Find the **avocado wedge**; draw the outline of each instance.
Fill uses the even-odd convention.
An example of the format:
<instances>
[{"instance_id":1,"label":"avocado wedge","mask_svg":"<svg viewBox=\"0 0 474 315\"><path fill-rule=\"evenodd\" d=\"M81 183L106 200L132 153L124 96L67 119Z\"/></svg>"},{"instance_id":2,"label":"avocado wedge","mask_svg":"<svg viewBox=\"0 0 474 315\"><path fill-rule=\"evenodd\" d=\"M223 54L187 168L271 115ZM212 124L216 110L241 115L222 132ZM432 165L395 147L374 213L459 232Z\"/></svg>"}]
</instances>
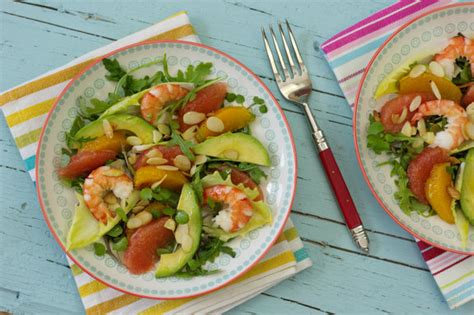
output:
<instances>
[{"instance_id":1,"label":"avocado wedge","mask_svg":"<svg viewBox=\"0 0 474 315\"><path fill-rule=\"evenodd\" d=\"M451 203L451 208L456 226L460 234L463 249L466 246L469 232L469 222L464 215L462 209L461 211L460 205L458 200L453 199ZM455 189L459 191L461 190L465 166L465 163L461 163L456 177L455 184Z\"/></svg>"},{"instance_id":2,"label":"avocado wedge","mask_svg":"<svg viewBox=\"0 0 474 315\"><path fill-rule=\"evenodd\" d=\"M153 143L153 130L156 129L143 119L136 116L125 114L115 114L92 122L83 127L75 134L74 138L78 140L81 139L93 139L104 135L103 124L104 118L108 121L114 130L124 130L129 131L141 139L143 144Z\"/></svg>"},{"instance_id":3,"label":"avocado wedge","mask_svg":"<svg viewBox=\"0 0 474 315\"><path fill-rule=\"evenodd\" d=\"M468 151L465 160L465 164L463 176L462 181L461 193L461 197L460 201L462 210L464 214L469 221L471 225L474 225L474 147Z\"/></svg>"},{"instance_id":4,"label":"avocado wedge","mask_svg":"<svg viewBox=\"0 0 474 315\"><path fill-rule=\"evenodd\" d=\"M270 157L267 151L260 141L250 135L243 133L227 133L214 137L212 137L194 147L194 153L241 162L247 162L260 165L267 166L271 165Z\"/></svg>"},{"instance_id":5,"label":"avocado wedge","mask_svg":"<svg viewBox=\"0 0 474 315\"><path fill-rule=\"evenodd\" d=\"M190 248L186 252L181 244L175 252L161 255L159 262L158 261L155 276L158 278L170 276L182 269L185 265L194 255L199 246L202 228L202 224L201 211L195 194L190 184L185 184L183 187L178 204L177 208L187 213L189 218L187 225L188 234L192 241ZM181 225L178 225L177 230L179 230Z\"/></svg>"}]
</instances>

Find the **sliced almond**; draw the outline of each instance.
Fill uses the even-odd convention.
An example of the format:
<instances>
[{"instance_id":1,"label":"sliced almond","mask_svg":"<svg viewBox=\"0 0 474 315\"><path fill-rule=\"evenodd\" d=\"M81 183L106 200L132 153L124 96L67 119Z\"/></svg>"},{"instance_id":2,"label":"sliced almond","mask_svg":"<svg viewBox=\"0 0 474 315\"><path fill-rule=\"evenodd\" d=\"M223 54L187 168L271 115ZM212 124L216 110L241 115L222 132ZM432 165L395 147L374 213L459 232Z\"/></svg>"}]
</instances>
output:
<instances>
[{"instance_id":1,"label":"sliced almond","mask_svg":"<svg viewBox=\"0 0 474 315\"><path fill-rule=\"evenodd\" d=\"M149 223L152 219L152 214L150 212L146 211L141 211L143 212L138 213L136 217L137 218L141 220L142 225L145 225Z\"/></svg>"},{"instance_id":2,"label":"sliced almond","mask_svg":"<svg viewBox=\"0 0 474 315\"><path fill-rule=\"evenodd\" d=\"M419 64L415 66L414 66L410 72L409 75L411 78L415 78L419 76L425 72L427 68L426 67L425 65Z\"/></svg>"},{"instance_id":3,"label":"sliced almond","mask_svg":"<svg viewBox=\"0 0 474 315\"><path fill-rule=\"evenodd\" d=\"M163 154L159 150L155 148L156 149L152 149L145 154L146 157L149 158L159 157L162 158L163 156Z\"/></svg>"},{"instance_id":4,"label":"sliced almond","mask_svg":"<svg viewBox=\"0 0 474 315\"><path fill-rule=\"evenodd\" d=\"M146 163L150 165L160 165L165 164L169 161L168 160L160 157L152 157L154 158L149 158Z\"/></svg>"},{"instance_id":5,"label":"sliced almond","mask_svg":"<svg viewBox=\"0 0 474 315\"><path fill-rule=\"evenodd\" d=\"M409 122L407 122L409 121L405 122L401 130L401 133L406 136L409 137L410 137L412 132L412 128Z\"/></svg>"},{"instance_id":6,"label":"sliced almond","mask_svg":"<svg viewBox=\"0 0 474 315\"><path fill-rule=\"evenodd\" d=\"M214 116L212 116L207 119L206 124L207 127L210 131L218 133L224 131L225 126L224 125L223 121L219 118Z\"/></svg>"},{"instance_id":7,"label":"sliced almond","mask_svg":"<svg viewBox=\"0 0 474 315\"><path fill-rule=\"evenodd\" d=\"M239 155L240 154L236 151L231 149L228 149L223 152L224 157L231 160L235 160L238 159Z\"/></svg>"},{"instance_id":8,"label":"sliced almond","mask_svg":"<svg viewBox=\"0 0 474 315\"><path fill-rule=\"evenodd\" d=\"M433 92L433 93L438 100L441 100L441 95L439 90L435 82L434 81L430 81L430 85Z\"/></svg>"},{"instance_id":9,"label":"sliced almond","mask_svg":"<svg viewBox=\"0 0 474 315\"><path fill-rule=\"evenodd\" d=\"M407 117L408 111L406 107L404 107L402 113L401 113L399 118L398 123L401 123L405 121Z\"/></svg>"},{"instance_id":10,"label":"sliced almond","mask_svg":"<svg viewBox=\"0 0 474 315\"><path fill-rule=\"evenodd\" d=\"M167 174L165 174L160 180L156 182L151 185L151 189L153 190L160 186L167 177Z\"/></svg>"},{"instance_id":11,"label":"sliced almond","mask_svg":"<svg viewBox=\"0 0 474 315\"><path fill-rule=\"evenodd\" d=\"M112 127L110 123L107 119L103 119L102 124L103 129L104 133L105 134L107 138L112 139L113 137L114 132Z\"/></svg>"},{"instance_id":12,"label":"sliced almond","mask_svg":"<svg viewBox=\"0 0 474 315\"><path fill-rule=\"evenodd\" d=\"M183 235L182 239L181 246L184 252L189 252L192 248L193 241L191 237L187 234L185 235Z\"/></svg>"},{"instance_id":13,"label":"sliced almond","mask_svg":"<svg viewBox=\"0 0 474 315\"><path fill-rule=\"evenodd\" d=\"M178 224L178 225L174 233L175 237L177 243L182 243L183 237L184 235L188 235L189 233L189 228L188 224Z\"/></svg>"},{"instance_id":14,"label":"sliced almond","mask_svg":"<svg viewBox=\"0 0 474 315\"><path fill-rule=\"evenodd\" d=\"M188 111L190 112L186 112L183 116L183 121L185 124L192 125L198 124L206 118L206 115L203 113L198 112L194 111Z\"/></svg>"},{"instance_id":15,"label":"sliced almond","mask_svg":"<svg viewBox=\"0 0 474 315\"><path fill-rule=\"evenodd\" d=\"M194 139L195 137L196 132L198 129L198 127L196 125L189 128L182 134L182 138L185 140L189 141Z\"/></svg>"},{"instance_id":16,"label":"sliced almond","mask_svg":"<svg viewBox=\"0 0 474 315\"><path fill-rule=\"evenodd\" d=\"M468 138L472 140L474 140L474 123L471 121L469 121L464 127L464 132L466 136L466 138Z\"/></svg>"},{"instance_id":17,"label":"sliced almond","mask_svg":"<svg viewBox=\"0 0 474 315\"><path fill-rule=\"evenodd\" d=\"M424 119L423 118L421 119L417 122L417 128L419 132L420 136L424 136L426 133L426 124Z\"/></svg>"},{"instance_id":18,"label":"sliced almond","mask_svg":"<svg viewBox=\"0 0 474 315\"><path fill-rule=\"evenodd\" d=\"M434 142L435 138L435 134L432 132L427 132L423 137L426 143L431 144Z\"/></svg>"},{"instance_id":19,"label":"sliced almond","mask_svg":"<svg viewBox=\"0 0 474 315\"><path fill-rule=\"evenodd\" d=\"M195 164L198 165L203 164L207 161L207 157L204 155L197 155L195 159Z\"/></svg>"},{"instance_id":20,"label":"sliced almond","mask_svg":"<svg viewBox=\"0 0 474 315\"><path fill-rule=\"evenodd\" d=\"M438 62L434 61L431 61L429 65L429 70L435 75L439 77L444 77L445 75L445 73L443 67Z\"/></svg>"},{"instance_id":21,"label":"sliced almond","mask_svg":"<svg viewBox=\"0 0 474 315\"><path fill-rule=\"evenodd\" d=\"M197 169L197 168L196 164L192 166L190 170L190 176L193 176L195 173Z\"/></svg>"},{"instance_id":22,"label":"sliced almond","mask_svg":"<svg viewBox=\"0 0 474 315\"><path fill-rule=\"evenodd\" d=\"M169 125L161 123L159 124L157 125L159 126L157 126L160 133L166 136L169 136L171 134L171 130L169 126Z\"/></svg>"},{"instance_id":23,"label":"sliced almond","mask_svg":"<svg viewBox=\"0 0 474 315\"><path fill-rule=\"evenodd\" d=\"M461 196L460 192L453 187L451 186L450 185L447 189L448 193L453 199L458 200L462 197Z\"/></svg>"},{"instance_id":24,"label":"sliced almond","mask_svg":"<svg viewBox=\"0 0 474 315\"><path fill-rule=\"evenodd\" d=\"M184 155L178 155L174 158L173 163L174 165L182 171L189 171L191 167L191 162L188 157L187 157Z\"/></svg>"},{"instance_id":25,"label":"sliced almond","mask_svg":"<svg viewBox=\"0 0 474 315\"><path fill-rule=\"evenodd\" d=\"M176 228L176 222L172 219L171 218L169 219L165 222L164 227L172 231L174 231Z\"/></svg>"},{"instance_id":26,"label":"sliced almond","mask_svg":"<svg viewBox=\"0 0 474 315\"><path fill-rule=\"evenodd\" d=\"M137 145L132 147L132 152L139 153L137 152L142 152L151 148L155 146L155 144L145 144L141 145Z\"/></svg>"},{"instance_id":27,"label":"sliced almond","mask_svg":"<svg viewBox=\"0 0 474 315\"><path fill-rule=\"evenodd\" d=\"M128 144L132 145L133 146L137 146L142 144L142 140L139 137L135 136L128 136L126 140Z\"/></svg>"},{"instance_id":28,"label":"sliced almond","mask_svg":"<svg viewBox=\"0 0 474 315\"><path fill-rule=\"evenodd\" d=\"M127 228L130 229L135 229L141 226L142 225L142 221L138 218L136 217L132 217L134 218L130 218L127 223Z\"/></svg>"},{"instance_id":29,"label":"sliced almond","mask_svg":"<svg viewBox=\"0 0 474 315\"><path fill-rule=\"evenodd\" d=\"M158 169L159 169L167 171L178 171L179 169L177 167L169 165L160 165L155 167Z\"/></svg>"},{"instance_id":30,"label":"sliced almond","mask_svg":"<svg viewBox=\"0 0 474 315\"><path fill-rule=\"evenodd\" d=\"M120 170L115 168L110 168L110 169L103 171L103 175L111 177L116 177L120 176L124 174L123 171Z\"/></svg>"},{"instance_id":31,"label":"sliced almond","mask_svg":"<svg viewBox=\"0 0 474 315\"><path fill-rule=\"evenodd\" d=\"M155 130L153 130L153 143L159 143L161 140L163 136L159 131Z\"/></svg>"},{"instance_id":32,"label":"sliced almond","mask_svg":"<svg viewBox=\"0 0 474 315\"><path fill-rule=\"evenodd\" d=\"M418 109L418 108L421 104L421 100L423 99L419 95L414 98L413 99L410 104L409 108L410 112L413 112Z\"/></svg>"},{"instance_id":33,"label":"sliced almond","mask_svg":"<svg viewBox=\"0 0 474 315\"><path fill-rule=\"evenodd\" d=\"M128 162L133 165L136 163L137 158L136 154L132 153L134 154L131 154L128 158Z\"/></svg>"}]
</instances>

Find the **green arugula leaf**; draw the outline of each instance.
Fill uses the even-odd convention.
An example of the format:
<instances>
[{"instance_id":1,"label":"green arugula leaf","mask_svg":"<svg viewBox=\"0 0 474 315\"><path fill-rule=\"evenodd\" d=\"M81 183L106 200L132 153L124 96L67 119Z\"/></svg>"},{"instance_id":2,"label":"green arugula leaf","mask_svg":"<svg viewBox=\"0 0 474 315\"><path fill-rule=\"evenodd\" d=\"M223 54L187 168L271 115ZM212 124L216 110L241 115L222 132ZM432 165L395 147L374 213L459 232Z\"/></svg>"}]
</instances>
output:
<instances>
[{"instance_id":1,"label":"green arugula leaf","mask_svg":"<svg viewBox=\"0 0 474 315\"><path fill-rule=\"evenodd\" d=\"M179 146L181 150L191 161L195 161L195 157L191 149L196 145L190 141L188 141L184 140L173 128L172 132L171 139L168 143L168 146L177 145Z\"/></svg>"},{"instance_id":2,"label":"green arugula leaf","mask_svg":"<svg viewBox=\"0 0 474 315\"><path fill-rule=\"evenodd\" d=\"M208 62L209 63L200 63L196 66L190 65L187 67L186 72L184 78L185 82L188 82L193 83L197 85L201 85L206 81L206 77L210 75L212 71L212 63Z\"/></svg>"},{"instance_id":3,"label":"green arugula leaf","mask_svg":"<svg viewBox=\"0 0 474 315\"><path fill-rule=\"evenodd\" d=\"M248 163L243 162L236 165L239 170L243 171L248 173L248 174L256 184L260 184L262 180L262 178L267 178L267 176L265 173L258 165L249 163Z\"/></svg>"},{"instance_id":4,"label":"green arugula leaf","mask_svg":"<svg viewBox=\"0 0 474 315\"><path fill-rule=\"evenodd\" d=\"M203 187L201 181L201 174L204 168L205 164L202 164L197 166L192 180L191 185L198 199L199 204L202 204L203 200Z\"/></svg>"},{"instance_id":5,"label":"green arugula leaf","mask_svg":"<svg viewBox=\"0 0 474 315\"><path fill-rule=\"evenodd\" d=\"M120 66L119 62L115 59L108 59L106 58L102 60L102 62L104 66L109 73L106 77L109 81L113 81L118 82L126 73L126 71Z\"/></svg>"},{"instance_id":6,"label":"green arugula leaf","mask_svg":"<svg viewBox=\"0 0 474 315\"><path fill-rule=\"evenodd\" d=\"M209 238L203 238L200 245L198 250L193 257L176 275L176 276L185 278L189 277L207 275L218 272L218 270L208 270L203 267L208 262L212 262L222 253L226 254L234 258L236 255L235 251L230 247L226 246L225 243L217 238Z\"/></svg>"}]
</instances>

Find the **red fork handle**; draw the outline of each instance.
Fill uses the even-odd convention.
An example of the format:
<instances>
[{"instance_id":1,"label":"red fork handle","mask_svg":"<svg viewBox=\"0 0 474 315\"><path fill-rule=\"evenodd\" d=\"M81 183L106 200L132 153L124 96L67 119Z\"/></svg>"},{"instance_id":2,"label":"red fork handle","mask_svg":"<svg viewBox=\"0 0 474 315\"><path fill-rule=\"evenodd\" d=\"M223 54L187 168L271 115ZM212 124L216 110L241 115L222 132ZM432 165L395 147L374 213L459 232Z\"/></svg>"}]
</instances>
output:
<instances>
[{"instance_id":1,"label":"red fork handle","mask_svg":"<svg viewBox=\"0 0 474 315\"><path fill-rule=\"evenodd\" d=\"M353 229L363 224L362 223L360 218L345 182L337 164L333 154L330 148L324 150L319 152L319 155L326 173L328 179L331 185L333 191L335 195L341 211L345 219L345 221L349 229Z\"/></svg>"}]
</instances>

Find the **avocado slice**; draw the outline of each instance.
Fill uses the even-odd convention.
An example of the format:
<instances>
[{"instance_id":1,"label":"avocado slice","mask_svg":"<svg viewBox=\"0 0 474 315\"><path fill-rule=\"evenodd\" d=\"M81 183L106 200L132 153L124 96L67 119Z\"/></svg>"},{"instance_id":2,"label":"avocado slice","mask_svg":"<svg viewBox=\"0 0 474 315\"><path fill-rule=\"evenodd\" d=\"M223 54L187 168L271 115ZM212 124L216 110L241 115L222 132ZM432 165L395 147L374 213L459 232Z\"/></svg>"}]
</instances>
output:
<instances>
[{"instance_id":1,"label":"avocado slice","mask_svg":"<svg viewBox=\"0 0 474 315\"><path fill-rule=\"evenodd\" d=\"M270 166L271 164L270 158L268 153L264 146L253 136L243 133L226 133L215 137L212 137L201 143L195 146L194 151L195 153L225 159L242 162L247 162L266 166ZM235 154L235 158L231 157Z\"/></svg>"},{"instance_id":2,"label":"avocado slice","mask_svg":"<svg viewBox=\"0 0 474 315\"><path fill-rule=\"evenodd\" d=\"M460 207L458 200L453 199L451 204L451 208L456 226L460 234L461 238L462 247L464 248L466 247L469 231L469 222L464 215ZM455 189L461 192L462 186L462 181L464 173L465 163L461 163L456 177L455 184Z\"/></svg>"},{"instance_id":3,"label":"avocado slice","mask_svg":"<svg viewBox=\"0 0 474 315\"><path fill-rule=\"evenodd\" d=\"M471 225L474 225L474 147L468 151L465 160L465 165L464 172L462 180L461 197L460 201L462 210L464 214L469 221Z\"/></svg>"},{"instance_id":4,"label":"avocado slice","mask_svg":"<svg viewBox=\"0 0 474 315\"><path fill-rule=\"evenodd\" d=\"M178 204L177 208L187 213L189 217L188 226L188 234L191 238L192 242L190 249L186 251L180 246L175 252L161 255L155 274L156 278L166 277L172 275L184 267L187 262L193 257L200 243L200 240L202 228L202 224L201 211L195 194L190 184L185 184L183 187ZM180 225L176 228L179 229Z\"/></svg>"},{"instance_id":5,"label":"avocado slice","mask_svg":"<svg viewBox=\"0 0 474 315\"><path fill-rule=\"evenodd\" d=\"M93 139L104 135L103 124L103 120L106 119L108 120L114 130L126 130L131 132L141 139L143 144L153 143L153 130L156 129L143 119L139 117L131 115L125 114L114 114L101 119L99 119L88 124L82 128L75 134L74 138L78 140L82 138L91 138Z\"/></svg>"}]
</instances>

